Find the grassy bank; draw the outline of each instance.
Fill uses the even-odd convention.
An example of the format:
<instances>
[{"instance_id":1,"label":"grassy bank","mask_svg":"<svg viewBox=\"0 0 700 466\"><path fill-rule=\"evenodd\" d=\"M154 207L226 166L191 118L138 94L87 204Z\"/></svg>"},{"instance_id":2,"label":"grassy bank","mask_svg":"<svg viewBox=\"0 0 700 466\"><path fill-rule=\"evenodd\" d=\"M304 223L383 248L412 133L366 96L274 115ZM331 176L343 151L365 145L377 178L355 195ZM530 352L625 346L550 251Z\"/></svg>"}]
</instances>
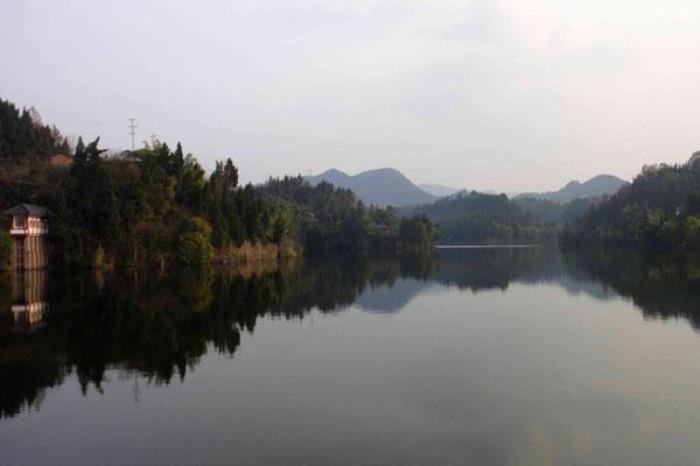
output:
<instances>
[{"instance_id":1,"label":"grassy bank","mask_svg":"<svg viewBox=\"0 0 700 466\"><path fill-rule=\"evenodd\" d=\"M295 258L300 257L303 252L300 244L291 240L285 240L281 244L271 243L252 243L246 240L241 246L229 246L221 248L215 251L212 263L218 266L223 265L239 265L255 263L276 261L280 259Z\"/></svg>"}]
</instances>

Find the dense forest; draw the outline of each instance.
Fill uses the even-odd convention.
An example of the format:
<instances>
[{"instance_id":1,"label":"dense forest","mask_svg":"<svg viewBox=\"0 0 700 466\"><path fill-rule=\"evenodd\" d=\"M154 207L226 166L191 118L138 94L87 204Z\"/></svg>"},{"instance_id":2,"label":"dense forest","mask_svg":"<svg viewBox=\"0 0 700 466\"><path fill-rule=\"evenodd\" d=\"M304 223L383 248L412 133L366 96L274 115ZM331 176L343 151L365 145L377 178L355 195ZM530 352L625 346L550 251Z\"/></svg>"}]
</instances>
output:
<instances>
[{"instance_id":1,"label":"dense forest","mask_svg":"<svg viewBox=\"0 0 700 466\"><path fill-rule=\"evenodd\" d=\"M284 203L293 217L292 223L299 231L294 233L312 254L341 252L347 250L363 251L367 250L376 253L385 251L404 252L419 252L428 250L435 242L436 230L433 224L423 215L401 218L393 207L365 206L351 190L336 187L323 181L312 188L301 176L272 179L255 189L260 198Z\"/></svg>"},{"instance_id":2,"label":"dense forest","mask_svg":"<svg viewBox=\"0 0 700 466\"><path fill-rule=\"evenodd\" d=\"M55 265L108 267L152 264L162 266L175 263L192 265L212 262L237 262L259 258L331 253L338 254L393 254L430 249L435 239L434 227L425 217L400 218L390 209L367 208L350 192L324 183L313 188L298 178L271 180L263 186L239 186L238 170L231 160L218 163L209 177L194 156L185 153L178 142L174 151L165 143L155 141L138 150L109 155L99 147L99 137L87 145L78 139L70 166L54 166L46 161L53 151L66 149L67 141L56 129L50 129L51 143L38 143L47 127L35 122L27 111L19 111L11 104L0 102L3 118L0 130L1 163L0 180L0 210L19 203L39 204L51 211L50 226ZM0 255L8 255L8 235L4 230L0 238Z\"/></svg>"},{"instance_id":3,"label":"dense forest","mask_svg":"<svg viewBox=\"0 0 700 466\"><path fill-rule=\"evenodd\" d=\"M38 112L33 108L21 110L10 102L0 99L0 162L20 164L25 163L29 160L40 160L45 159L57 153L69 154L70 150L68 139L62 135L55 126L44 125Z\"/></svg>"},{"instance_id":4,"label":"dense forest","mask_svg":"<svg viewBox=\"0 0 700 466\"><path fill-rule=\"evenodd\" d=\"M592 201L588 199L577 199L568 203L562 204L542 199L527 198L511 200L505 195L486 194L473 191L469 193L462 193L441 199L432 204L424 205L401 210L408 215L424 215L439 226L439 242L443 244L502 244L525 243L546 243L556 241L561 225L582 215Z\"/></svg>"},{"instance_id":5,"label":"dense forest","mask_svg":"<svg viewBox=\"0 0 700 466\"><path fill-rule=\"evenodd\" d=\"M566 227L561 236L562 244L567 247L587 247L593 245L655 250L684 249L700 249L700 165L691 160L688 164L670 166L664 165L645 167L630 185L624 187L617 193L611 197L594 204L582 218Z\"/></svg>"}]
</instances>

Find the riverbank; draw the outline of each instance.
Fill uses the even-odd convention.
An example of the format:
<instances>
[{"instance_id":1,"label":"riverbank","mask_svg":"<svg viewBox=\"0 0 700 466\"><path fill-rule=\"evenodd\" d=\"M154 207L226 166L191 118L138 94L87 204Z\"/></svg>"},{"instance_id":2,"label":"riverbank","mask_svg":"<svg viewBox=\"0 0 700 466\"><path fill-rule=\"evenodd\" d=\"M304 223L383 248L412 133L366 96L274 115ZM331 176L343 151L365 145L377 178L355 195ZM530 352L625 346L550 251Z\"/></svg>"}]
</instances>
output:
<instances>
[{"instance_id":1,"label":"riverbank","mask_svg":"<svg viewBox=\"0 0 700 466\"><path fill-rule=\"evenodd\" d=\"M215 251L212 263L218 266L228 266L243 265L252 263L276 261L280 259L293 259L303 256L303 249L300 243L290 240L284 240L281 244L269 243L252 243L246 240L241 246L229 246L221 248Z\"/></svg>"}]
</instances>

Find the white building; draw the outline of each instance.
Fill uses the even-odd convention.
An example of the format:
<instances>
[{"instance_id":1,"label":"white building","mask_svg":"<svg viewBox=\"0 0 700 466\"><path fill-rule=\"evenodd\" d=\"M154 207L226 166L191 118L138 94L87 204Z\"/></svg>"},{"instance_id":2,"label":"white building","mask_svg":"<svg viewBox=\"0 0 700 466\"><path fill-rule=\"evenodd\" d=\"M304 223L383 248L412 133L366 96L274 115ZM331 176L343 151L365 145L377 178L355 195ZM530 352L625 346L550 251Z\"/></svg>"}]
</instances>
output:
<instances>
[{"instance_id":1,"label":"white building","mask_svg":"<svg viewBox=\"0 0 700 466\"><path fill-rule=\"evenodd\" d=\"M13 270L24 270L45 268L48 264L48 257L46 249L46 236L49 232L47 217L49 212L45 208L29 204L21 204L7 210L3 214L11 217L9 228L13 249L11 259L11 266Z\"/></svg>"}]
</instances>

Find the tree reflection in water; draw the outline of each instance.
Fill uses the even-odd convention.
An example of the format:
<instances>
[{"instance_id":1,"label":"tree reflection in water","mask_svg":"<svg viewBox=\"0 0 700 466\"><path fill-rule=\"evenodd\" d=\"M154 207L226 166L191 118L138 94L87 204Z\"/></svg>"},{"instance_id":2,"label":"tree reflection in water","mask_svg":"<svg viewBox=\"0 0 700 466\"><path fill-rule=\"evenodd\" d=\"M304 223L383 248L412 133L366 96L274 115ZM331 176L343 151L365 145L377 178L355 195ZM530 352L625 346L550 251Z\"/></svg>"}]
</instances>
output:
<instances>
[{"instance_id":1,"label":"tree reflection in water","mask_svg":"<svg viewBox=\"0 0 700 466\"><path fill-rule=\"evenodd\" d=\"M134 273L117 273L107 276L58 276L39 282L34 294L43 296L48 294L52 311L45 328L37 332L25 332L8 308L13 296L5 280L1 289L0 303L4 304L0 333L0 417L14 416L25 406L38 407L43 390L62 383L68 374L75 373L84 394L90 385L101 392L107 370L116 367L128 372L135 371L154 383L168 383L177 374L182 380L210 348L233 356L240 343L242 331L253 332L258 318L268 316L301 319L313 309L329 313L351 304L366 287L392 284L397 277L413 277L426 281L436 264L435 257L414 257L401 260L314 262L266 265L226 271L207 269L172 275Z\"/></svg>"},{"instance_id":2,"label":"tree reflection in water","mask_svg":"<svg viewBox=\"0 0 700 466\"><path fill-rule=\"evenodd\" d=\"M179 274L116 273L99 276L38 276L0 279L0 417L14 416L27 407L39 408L44 389L62 384L69 374L75 374L84 393L92 386L100 392L108 369L119 368L125 375L135 373L153 383L169 383L174 376L184 379L210 349L233 356L241 341L241 331L253 332L259 318L270 316L302 320L313 308L325 313L337 312L354 303L371 310L397 311L426 287L438 284L476 292L505 289L512 284L556 283L573 293L583 293L604 300L620 295L631 300L647 317L686 318L696 329L700 329L700 258L691 256L645 256L601 252L582 255L562 255L549 249L441 250L439 256L392 260L306 261L279 265L271 264L228 271L203 270ZM46 310L50 301L50 314L44 312L43 325L10 310L29 309L38 302ZM398 280L411 277L409 286L393 287ZM388 302L394 292L406 295Z\"/></svg>"}]
</instances>

